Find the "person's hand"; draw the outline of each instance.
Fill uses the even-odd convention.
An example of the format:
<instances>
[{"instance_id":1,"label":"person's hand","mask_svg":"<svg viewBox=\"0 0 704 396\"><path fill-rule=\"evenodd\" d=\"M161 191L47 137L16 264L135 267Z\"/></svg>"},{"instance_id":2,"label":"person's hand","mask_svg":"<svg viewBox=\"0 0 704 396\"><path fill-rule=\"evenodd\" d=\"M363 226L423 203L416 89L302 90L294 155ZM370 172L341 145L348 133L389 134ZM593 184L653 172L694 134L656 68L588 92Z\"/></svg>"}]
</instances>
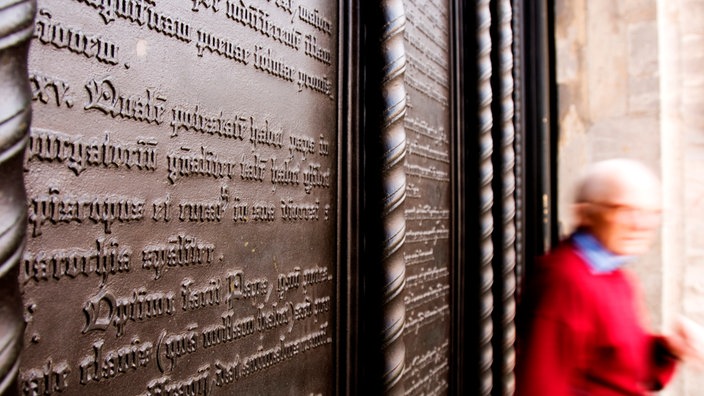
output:
<instances>
[{"instance_id":1,"label":"person's hand","mask_svg":"<svg viewBox=\"0 0 704 396\"><path fill-rule=\"evenodd\" d=\"M672 334L664 336L666 346L673 355L684 362L696 364L704 369L704 328L686 317L680 316L676 321L674 325Z\"/></svg>"}]
</instances>

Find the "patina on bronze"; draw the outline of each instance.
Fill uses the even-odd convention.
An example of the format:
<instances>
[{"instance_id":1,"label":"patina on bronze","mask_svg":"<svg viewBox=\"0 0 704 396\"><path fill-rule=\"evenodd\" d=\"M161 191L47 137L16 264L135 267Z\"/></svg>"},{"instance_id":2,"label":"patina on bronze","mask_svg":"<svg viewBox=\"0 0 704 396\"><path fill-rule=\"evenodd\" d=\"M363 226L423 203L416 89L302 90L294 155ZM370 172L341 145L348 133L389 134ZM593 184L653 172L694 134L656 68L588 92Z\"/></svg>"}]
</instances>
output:
<instances>
[{"instance_id":1,"label":"patina on bronze","mask_svg":"<svg viewBox=\"0 0 704 396\"><path fill-rule=\"evenodd\" d=\"M201 0L175 2L75 0L39 1L28 69L34 115L24 163L27 192L27 247L18 264L27 327L19 379L20 393L42 395L140 394L334 394L336 345L339 101L339 5L333 2Z\"/></svg>"}]
</instances>

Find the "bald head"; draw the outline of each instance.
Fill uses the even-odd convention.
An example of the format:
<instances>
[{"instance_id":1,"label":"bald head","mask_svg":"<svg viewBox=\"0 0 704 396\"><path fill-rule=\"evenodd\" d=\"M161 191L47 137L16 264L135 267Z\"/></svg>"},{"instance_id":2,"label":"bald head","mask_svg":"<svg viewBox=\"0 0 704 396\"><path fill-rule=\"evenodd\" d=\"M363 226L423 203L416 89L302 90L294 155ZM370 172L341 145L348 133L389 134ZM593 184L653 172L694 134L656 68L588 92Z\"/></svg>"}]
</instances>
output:
<instances>
[{"instance_id":1,"label":"bald head","mask_svg":"<svg viewBox=\"0 0 704 396\"><path fill-rule=\"evenodd\" d=\"M644 253L652 241L659 223L660 199L660 189L658 179L652 171L639 162L625 159L614 159L593 164L586 168L577 186L574 207L578 226L594 235L606 248L617 254L631 255Z\"/></svg>"},{"instance_id":2,"label":"bald head","mask_svg":"<svg viewBox=\"0 0 704 396\"><path fill-rule=\"evenodd\" d=\"M586 168L577 186L575 198L575 203L590 202L616 202L624 204L637 204L644 200L649 201L658 201L650 203L659 205L659 180L652 171L640 162L628 159L611 159L592 164ZM638 202L620 202L622 199L637 199Z\"/></svg>"}]
</instances>

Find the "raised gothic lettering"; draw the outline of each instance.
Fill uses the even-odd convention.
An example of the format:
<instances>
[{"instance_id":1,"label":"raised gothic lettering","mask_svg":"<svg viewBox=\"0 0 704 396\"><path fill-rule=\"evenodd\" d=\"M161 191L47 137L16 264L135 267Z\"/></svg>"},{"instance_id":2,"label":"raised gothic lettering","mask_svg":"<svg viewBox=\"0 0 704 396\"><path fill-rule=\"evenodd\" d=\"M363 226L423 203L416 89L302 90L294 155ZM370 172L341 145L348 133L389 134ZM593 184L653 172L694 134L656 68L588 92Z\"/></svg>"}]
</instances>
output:
<instances>
[{"instance_id":1,"label":"raised gothic lettering","mask_svg":"<svg viewBox=\"0 0 704 396\"><path fill-rule=\"evenodd\" d=\"M229 194L226 186L222 186L221 189L220 196L214 201L181 201L178 206L179 210L179 220L183 222L219 222L221 221L229 203Z\"/></svg>"},{"instance_id":2,"label":"raised gothic lettering","mask_svg":"<svg viewBox=\"0 0 704 396\"><path fill-rule=\"evenodd\" d=\"M313 188L330 188L330 176L331 172L329 168L323 170L321 165L317 163L310 163L307 169L303 170L303 182L306 194L310 194Z\"/></svg>"},{"instance_id":3,"label":"raised gothic lettering","mask_svg":"<svg viewBox=\"0 0 704 396\"><path fill-rule=\"evenodd\" d=\"M220 305L221 299L223 295L221 279L211 279L206 286L199 288L193 287L194 281L187 277L181 284L182 308L185 311L191 311L214 306Z\"/></svg>"},{"instance_id":4,"label":"raised gothic lettering","mask_svg":"<svg viewBox=\"0 0 704 396\"><path fill-rule=\"evenodd\" d=\"M181 147L179 151L170 152L167 156L167 169L168 173L167 177L170 183L174 184L178 180L183 177L202 176L218 179L226 178L230 179L234 176L237 165L234 161L230 161L225 159L220 159L218 155L204 146L201 146L200 150L194 151L187 147Z\"/></svg>"},{"instance_id":5,"label":"raised gothic lettering","mask_svg":"<svg viewBox=\"0 0 704 396\"><path fill-rule=\"evenodd\" d=\"M169 238L166 243L149 245L144 248L142 252L142 269L154 271L154 279L158 281L168 269L183 267L196 267L213 263L215 246L211 243L202 241L193 236L179 234Z\"/></svg>"},{"instance_id":6,"label":"raised gothic lettering","mask_svg":"<svg viewBox=\"0 0 704 396\"><path fill-rule=\"evenodd\" d=\"M198 28L196 45L198 57L202 57L205 51L231 59L239 63L246 65L250 62L251 50L247 49L242 46L227 39L205 31Z\"/></svg>"},{"instance_id":7,"label":"raised gothic lettering","mask_svg":"<svg viewBox=\"0 0 704 396\"><path fill-rule=\"evenodd\" d=\"M92 353L84 357L79 366L80 370L80 384L85 385L91 382L99 382L117 377L148 366L153 357L153 345L150 341L142 343L139 339L135 339L128 345L118 348L117 350L103 351L104 340L101 339L92 344Z\"/></svg>"},{"instance_id":8,"label":"raised gothic lettering","mask_svg":"<svg viewBox=\"0 0 704 396\"><path fill-rule=\"evenodd\" d=\"M312 74L303 70L299 70L297 77L297 84L299 92L305 89L309 89L315 92L323 94L333 99L332 88L332 83L325 74L321 76Z\"/></svg>"},{"instance_id":9,"label":"raised gothic lettering","mask_svg":"<svg viewBox=\"0 0 704 396\"><path fill-rule=\"evenodd\" d=\"M124 19L141 26L145 26L151 30L169 37L173 37L184 42L191 42L191 25L180 18L174 17L158 11L154 8L156 4L155 0L116 0L112 1L100 0L74 0L80 3L83 3L99 10L99 13L104 20L105 24L109 24L117 18Z\"/></svg>"},{"instance_id":10,"label":"raised gothic lettering","mask_svg":"<svg viewBox=\"0 0 704 396\"><path fill-rule=\"evenodd\" d=\"M22 261L22 274L25 283L32 281L37 282L44 282L52 280L58 281L67 278L74 279L80 275L87 277L94 275L100 277L101 285L105 284L109 275L130 272L130 258L133 251L128 247L120 247L117 239L100 237L96 241L96 247L92 249L60 249L49 251L40 251L36 253L25 252Z\"/></svg>"},{"instance_id":11,"label":"raised gothic lettering","mask_svg":"<svg viewBox=\"0 0 704 396\"><path fill-rule=\"evenodd\" d=\"M289 149L291 156L295 152L299 152L303 154L304 160L308 154L315 154L316 150L316 143L315 139L307 136L299 135L289 135Z\"/></svg>"},{"instance_id":12,"label":"raised gothic lettering","mask_svg":"<svg viewBox=\"0 0 704 396\"><path fill-rule=\"evenodd\" d=\"M233 309L235 305L235 300L246 299L252 299L261 296L267 295L269 291L269 281L265 278L257 278L251 279L245 278L245 274L242 270L238 270L233 273L227 275L226 280L227 290L227 294L225 298L228 303L228 309Z\"/></svg>"},{"instance_id":13,"label":"raised gothic lettering","mask_svg":"<svg viewBox=\"0 0 704 396\"><path fill-rule=\"evenodd\" d=\"M82 333L94 331L106 331L109 326L115 327L117 337L124 336L125 328L128 321L138 322L175 314L175 298L173 292L156 292L150 293L144 288L134 289L129 297L116 297L111 291L103 290L84 304L83 310L85 314L86 322Z\"/></svg>"},{"instance_id":14,"label":"raised gothic lettering","mask_svg":"<svg viewBox=\"0 0 704 396\"><path fill-rule=\"evenodd\" d=\"M326 18L316 9L312 9L302 5L298 5L297 11L299 19L319 30L331 36L333 28L333 24L330 20Z\"/></svg>"},{"instance_id":15,"label":"raised gothic lettering","mask_svg":"<svg viewBox=\"0 0 704 396\"><path fill-rule=\"evenodd\" d=\"M68 364L65 360L58 363L53 363L51 359L48 359L45 365L40 368L34 368L27 371L22 374L20 379L21 383L21 391L23 395L32 396L46 396L67 391L69 384L68 378L71 371Z\"/></svg>"},{"instance_id":16,"label":"raised gothic lettering","mask_svg":"<svg viewBox=\"0 0 704 396\"><path fill-rule=\"evenodd\" d=\"M150 381L147 386L147 392L143 395L148 396L178 395L199 396L210 396L212 392L210 376L210 366L204 366L199 369L197 373L183 380L173 380L167 376Z\"/></svg>"},{"instance_id":17,"label":"raised gothic lettering","mask_svg":"<svg viewBox=\"0 0 704 396\"><path fill-rule=\"evenodd\" d=\"M250 217L252 221L259 222L273 222L276 218L276 212L275 207L272 203L264 202L255 202L250 209Z\"/></svg>"},{"instance_id":18,"label":"raised gothic lettering","mask_svg":"<svg viewBox=\"0 0 704 396\"><path fill-rule=\"evenodd\" d=\"M326 65L330 65L332 60L331 51L319 45L316 36L311 34L306 34L304 40L304 51L306 55Z\"/></svg>"},{"instance_id":19,"label":"raised gothic lettering","mask_svg":"<svg viewBox=\"0 0 704 396\"><path fill-rule=\"evenodd\" d=\"M106 233L111 233L111 228L114 222L126 223L141 220L144 216L144 199L120 196L97 196L83 195L79 197L70 194L60 195L60 191L55 188L49 188L49 195L40 195L31 199L29 205L28 221L33 230L33 236L38 236L42 234L42 228L48 221L53 224L68 223L82 223L87 220L97 223L102 223Z\"/></svg>"},{"instance_id":20,"label":"raised gothic lettering","mask_svg":"<svg viewBox=\"0 0 704 396\"><path fill-rule=\"evenodd\" d=\"M250 125L250 119L241 116L225 117L222 111L218 113L208 113L204 111L197 104L191 111L187 106L177 105L172 110L172 120L170 124L172 128L171 137L177 137L180 130L193 131L208 135L212 135L232 139L243 140L248 133Z\"/></svg>"},{"instance_id":21,"label":"raised gothic lettering","mask_svg":"<svg viewBox=\"0 0 704 396\"><path fill-rule=\"evenodd\" d=\"M253 53L253 63L255 68L285 81L293 82L295 78L296 69L285 61L282 57L274 58L275 56L271 49L257 45L255 45Z\"/></svg>"},{"instance_id":22,"label":"raised gothic lettering","mask_svg":"<svg viewBox=\"0 0 704 396\"><path fill-rule=\"evenodd\" d=\"M295 29L290 29L277 24L264 9L250 4L246 4L243 0L227 0L226 7L226 16L233 21L249 28L271 39L294 49L299 49L301 41L301 32Z\"/></svg>"},{"instance_id":23,"label":"raised gothic lettering","mask_svg":"<svg viewBox=\"0 0 704 396\"><path fill-rule=\"evenodd\" d=\"M287 221L317 221L320 217L320 202L316 199L315 203L299 203L295 202L291 199L287 200L281 200L281 204L280 207L282 220Z\"/></svg>"},{"instance_id":24,"label":"raised gothic lettering","mask_svg":"<svg viewBox=\"0 0 704 396\"><path fill-rule=\"evenodd\" d=\"M242 180L255 181L263 182L267 166L268 159L262 158L261 154L254 152L251 157L244 154L242 154L242 158L240 162L240 176Z\"/></svg>"},{"instance_id":25,"label":"raised gothic lettering","mask_svg":"<svg viewBox=\"0 0 704 396\"><path fill-rule=\"evenodd\" d=\"M211 8L214 12L218 12L220 8L220 3L224 0L192 0L193 4L191 10L197 12L201 9L198 7L201 7L207 10L207 9Z\"/></svg>"},{"instance_id":26,"label":"raised gothic lettering","mask_svg":"<svg viewBox=\"0 0 704 396\"><path fill-rule=\"evenodd\" d=\"M250 133L249 141L256 147L258 145L264 145L276 148L280 148L283 147L284 133L280 130L270 130L269 121L265 120L263 125L257 125L254 118L250 116L250 125L249 129Z\"/></svg>"},{"instance_id":27,"label":"raised gothic lettering","mask_svg":"<svg viewBox=\"0 0 704 396\"><path fill-rule=\"evenodd\" d=\"M271 158L271 183L277 185L299 185L300 166L297 164L294 166L291 159L287 159L278 163L277 162L276 158Z\"/></svg>"},{"instance_id":28,"label":"raised gothic lettering","mask_svg":"<svg viewBox=\"0 0 704 396\"><path fill-rule=\"evenodd\" d=\"M191 354L198 350L198 333L195 331L198 326L191 326L186 332L173 334L167 334L166 330L162 331L157 343L156 352L156 356L157 366L162 373L173 370L176 364L178 359Z\"/></svg>"},{"instance_id":29,"label":"raised gothic lettering","mask_svg":"<svg viewBox=\"0 0 704 396\"><path fill-rule=\"evenodd\" d=\"M78 176L89 167L110 168L120 168L153 171L157 168L158 151L154 140L140 139L136 142L126 143L112 138L110 133L106 131L104 139L94 138L85 138L80 135L70 135L65 133L38 128L32 128L25 157L26 163L36 160L63 163Z\"/></svg>"},{"instance_id":30,"label":"raised gothic lettering","mask_svg":"<svg viewBox=\"0 0 704 396\"><path fill-rule=\"evenodd\" d=\"M126 118L141 122L160 124L163 123L165 97L158 91L154 88L146 88L146 96L123 94L115 85L110 76L99 80L93 79L88 82L85 87L89 94L89 100L83 108L87 110L95 109L114 118Z\"/></svg>"},{"instance_id":31,"label":"raised gothic lettering","mask_svg":"<svg viewBox=\"0 0 704 396\"><path fill-rule=\"evenodd\" d=\"M101 62L113 65L118 63L118 57L119 47L113 42L104 38L99 35L89 34L77 28L64 25L60 22L53 20L50 12L46 9L40 9L35 23L35 27L33 37L43 44L50 45L60 49L66 49L71 52L90 58L94 58Z\"/></svg>"},{"instance_id":32,"label":"raised gothic lettering","mask_svg":"<svg viewBox=\"0 0 704 396\"><path fill-rule=\"evenodd\" d=\"M345 266L338 262L337 179L342 162L337 153L347 109L335 97L349 87L337 85L344 60L338 59L344 13L337 2L286 0L37 0L39 9L29 52L32 121L23 164L27 190L27 230L32 230L19 265L26 331L18 385L25 393L46 396L68 394L200 395L280 392L284 381L290 394L319 395L335 393L335 336L345 329L338 328L337 271ZM307 380L290 382L293 375Z\"/></svg>"},{"instance_id":33,"label":"raised gothic lettering","mask_svg":"<svg viewBox=\"0 0 704 396\"><path fill-rule=\"evenodd\" d=\"M30 84L32 91L32 100L47 104L50 100L58 107L66 106L68 108L73 107L74 101L70 92L69 93L70 86L68 82L60 79L51 77L35 72L30 72L29 77Z\"/></svg>"}]
</instances>

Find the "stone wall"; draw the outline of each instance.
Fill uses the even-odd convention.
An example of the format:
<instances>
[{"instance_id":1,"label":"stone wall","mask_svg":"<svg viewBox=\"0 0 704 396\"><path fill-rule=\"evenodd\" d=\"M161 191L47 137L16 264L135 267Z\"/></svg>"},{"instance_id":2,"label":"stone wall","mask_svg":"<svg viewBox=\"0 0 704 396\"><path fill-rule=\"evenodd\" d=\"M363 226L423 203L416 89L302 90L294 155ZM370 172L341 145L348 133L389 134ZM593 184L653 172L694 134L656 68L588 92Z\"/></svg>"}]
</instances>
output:
<instances>
[{"instance_id":1,"label":"stone wall","mask_svg":"<svg viewBox=\"0 0 704 396\"><path fill-rule=\"evenodd\" d=\"M661 49L661 66L663 93L661 97L663 108L662 116L663 122L662 137L663 147L670 147L668 162L672 165L667 176L673 180L669 185L673 211L669 226L673 234L670 249L671 254L664 257L664 261L673 267L679 276L673 276L671 299L665 303L699 323L704 325L704 221L704 123L704 5L701 1L683 0L668 1L659 0L659 26ZM704 386L704 371L684 370L684 395L700 395Z\"/></svg>"}]
</instances>

